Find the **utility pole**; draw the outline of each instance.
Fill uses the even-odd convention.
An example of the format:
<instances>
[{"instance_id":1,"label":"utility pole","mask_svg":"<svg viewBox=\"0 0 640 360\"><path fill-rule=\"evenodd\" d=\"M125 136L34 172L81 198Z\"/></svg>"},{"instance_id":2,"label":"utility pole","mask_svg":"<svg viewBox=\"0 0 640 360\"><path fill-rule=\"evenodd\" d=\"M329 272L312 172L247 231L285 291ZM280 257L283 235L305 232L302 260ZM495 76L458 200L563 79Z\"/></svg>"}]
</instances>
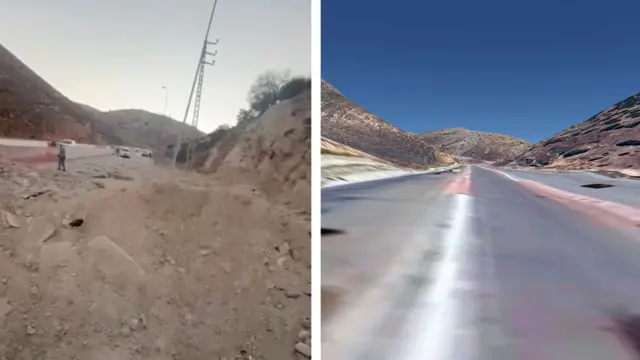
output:
<instances>
[{"instance_id":1,"label":"utility pole","mask_svg":"<svg viewBox=\"0 0 640 360\"><path fill-rule=\"evenodd\" d=\"M196 96L196 101L194 115L192 122L192 126L197 125L199 114L200 98L202 90L202 85L204 73L204 65L211 65L215 62L210 63L206 61L206 55L215 55L217 51L213 53L208 52L207 45L216 45L219 41L211 42L208 40L212 22L215 12L218 0L214 0L214 2L210 16L202 47L199 57L195 75L183 119L183 123L186 124L192 99L197 85L198 89L198 92ZM173 160L173 167L175 168L179 151L182 143L182 132L179 131L177 135L177 141L174 147ZM191 146L191 138L189 143ZM188 153L190 150L190 146L189 146Z\"/></svg>"},{"instance_id":2,"label":"utility pole","mask_svg":"<svg viewBox=\"0 0 640 360\"><path fill-rule=\"evenodd\" d=\"M168 88L166 86L162 86L162 90L163 88L165 93L164 106L164 113L163 111L164 116L167 116L167 112L168 96Z\"/></svg>"},{"instance_id":3,"label":"utility pole","mask_svg":"<svg viewBox=\"0 0 640 360\"><path fill-rule=\"evenodd\" d=\"M205 67L205 65L209 65L213 66L215 64L215 60L207 61L207 55L214 57L217 55L217 50L212 53L207 51L206 45L217 45L218 39L216 41L212 42L207 41L202 54L201 59L200 65L198 73L198 79L195 99L191 125L195 128L197 128L199 120L199 115L203 83ZM195 139L190 139L187 147L186 164L188 165L193 155L195 143Z\"/></svg>"}]
</instances>

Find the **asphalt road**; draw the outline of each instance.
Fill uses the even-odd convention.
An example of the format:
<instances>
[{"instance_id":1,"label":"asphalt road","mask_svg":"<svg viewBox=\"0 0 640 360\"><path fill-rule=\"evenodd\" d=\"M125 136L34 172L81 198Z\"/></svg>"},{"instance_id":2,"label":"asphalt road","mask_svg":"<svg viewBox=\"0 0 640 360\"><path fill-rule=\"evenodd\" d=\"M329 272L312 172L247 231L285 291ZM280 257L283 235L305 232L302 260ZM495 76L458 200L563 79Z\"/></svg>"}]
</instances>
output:
<instances>
[{"instance_id":1,"label":"asphalt road","mask_svg":"<svg viewBox=\"0 0 640 360\"><path fill-rule=\"evenodd\" d=\"M554 173L538 171L512 170L507 170L501 169L501 171L517 179L526 180L533 180L563 190L608 201L616 202L640 208L640 181L632 179L622 178L613 178L598 174L587 172L574 172ZM582 185L591 184L596 183L612 185L614 187L595 189L582 187Z\"/></svg>"},{"instance_id":2,"label":"asphalt road","mask_svg":"<svg viewBox=\"0 0 640 360\"><path fill-rule=\"evenodd\" d=\"M628 180L601 179L590 174L542 174L526 172L508 172L511 177L473 166L469 178L470 194L444 194L442 188L456 174L424 175L324 190L322 194L322 226L344 230L345 234L322 237L322 286L343 287L343 302L323 311L323 354L331 352L334 359L506 359L636 359L629 341L621 332L635 324L623 326L616 316L621 314L628 318L640 315L640 229L618 229L603 227L551 200L531 193L512 178L533 179L564 190L589 194L634 205L638 186ZM395 258L410 246L416 254L414 262L407 260L401 270L393 266ZM583 180L615 182L615 188L595 190L579 187ZM377 302L366 298L367 288L380 287ZM397 272L395 281L388 275Z\"/></svg>"}]
</instances>

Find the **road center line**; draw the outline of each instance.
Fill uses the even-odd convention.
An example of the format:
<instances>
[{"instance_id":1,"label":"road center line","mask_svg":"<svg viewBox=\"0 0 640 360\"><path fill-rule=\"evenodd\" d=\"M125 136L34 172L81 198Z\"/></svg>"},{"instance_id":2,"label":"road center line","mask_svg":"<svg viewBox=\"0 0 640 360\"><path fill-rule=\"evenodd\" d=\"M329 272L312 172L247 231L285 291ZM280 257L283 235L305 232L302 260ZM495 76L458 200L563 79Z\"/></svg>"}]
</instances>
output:
<instances>
[{"instance_id":1,"label":"road center line","mask_svg":"<svg viewBox=\"0 0 640 360\"><path fill-rule=\"evenodd\" d=\"M415 307L416 314L407 331L410 332L404 349L400 350L403 354L399 358L405 360L446 360L455 358L454 350L462 350L454 339L458 330L457 325L460 317L458 300L452 294L461 280L459 270L464 252L469 240L468 230L468 221L470 213L472 197L462 194L454 194L455 203L451 216L452 228L446 235L443 245L443 257L435 266L433 283L419 297ZM469 353L468 349L464 349L464 353Z\"/></svg>"}]
</instances>

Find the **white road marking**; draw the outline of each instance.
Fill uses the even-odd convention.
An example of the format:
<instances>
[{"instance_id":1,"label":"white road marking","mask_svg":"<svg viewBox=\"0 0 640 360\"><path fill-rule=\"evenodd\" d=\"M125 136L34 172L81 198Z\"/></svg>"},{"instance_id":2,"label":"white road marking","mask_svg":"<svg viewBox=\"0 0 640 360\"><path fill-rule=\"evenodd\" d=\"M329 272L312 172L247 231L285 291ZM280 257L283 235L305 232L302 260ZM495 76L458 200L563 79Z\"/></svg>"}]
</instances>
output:
<instances>
[{"instance_id":1,"label":"white road marking","mask_svg":"<svg viewBox=\"0 0 640 360\"><path fill-rule=\"evenodd\" d=\"M446 235L443 245L443 256L434 269L434 281L417 300L414 319L407 330L411 332L399 358L405 360L441 360L456 359L456 354L463 352L469 354L475 353L469 349L459 349L460 345L455 339L459 330L457 324L462 318L458 301L454 296L454 291L462 279L458 279L461 275L459 270L464 252L470 240L468 225L472 199L469 195L456 194L452 215L452 228ZM474 342L467 342L468 346Z\"/></svg>"},{"instance_id":2,"label":"white road marking","mask_svg":"<svg viewBox=\"0 0 640 360\"><path fill-rule=\"evenodd\" d=\"M504 172L496 170L499 173L505 177L509 178L510 180L518 182L520 179L514 176Z\"/></svg>"}]
</instances>

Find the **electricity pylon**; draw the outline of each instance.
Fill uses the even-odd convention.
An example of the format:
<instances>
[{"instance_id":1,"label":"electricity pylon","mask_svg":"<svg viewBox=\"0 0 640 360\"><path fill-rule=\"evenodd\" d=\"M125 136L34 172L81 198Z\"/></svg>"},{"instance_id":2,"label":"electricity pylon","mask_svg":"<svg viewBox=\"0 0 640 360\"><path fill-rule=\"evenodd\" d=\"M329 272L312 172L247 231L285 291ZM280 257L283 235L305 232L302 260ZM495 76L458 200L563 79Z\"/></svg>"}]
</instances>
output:
<instances>
[{"instance_id":1,"label":"electricity pylon","mask_svg":"<svg viewBox=\"0 0 640 360\"><path fill-rule=\"evenodd\" d=\"M183 119L183 124L186 124L187 118L189 113L191 102L193 98L194 92L196 89L196 100L194 106L194 112L191 125L197 127L198 123L200 105L205 65L213 65L216 61L207 62L207 55L214 56L218 53L216 51L212 53L208 51L208 45L216 45L218 42L218 38L214 43L208 40L212 22L215 12L218 0L215 0L213 5L199 58L197 67L188 101ZM175 169L176 163L179 151L180 151L183 137L182 131L179 131L177 135L177 140L174 148L172 165ZM189 138L189 145L187 151L187 161L189 160L191 145L193 140Z\"/></svg>"}]
</instances>

